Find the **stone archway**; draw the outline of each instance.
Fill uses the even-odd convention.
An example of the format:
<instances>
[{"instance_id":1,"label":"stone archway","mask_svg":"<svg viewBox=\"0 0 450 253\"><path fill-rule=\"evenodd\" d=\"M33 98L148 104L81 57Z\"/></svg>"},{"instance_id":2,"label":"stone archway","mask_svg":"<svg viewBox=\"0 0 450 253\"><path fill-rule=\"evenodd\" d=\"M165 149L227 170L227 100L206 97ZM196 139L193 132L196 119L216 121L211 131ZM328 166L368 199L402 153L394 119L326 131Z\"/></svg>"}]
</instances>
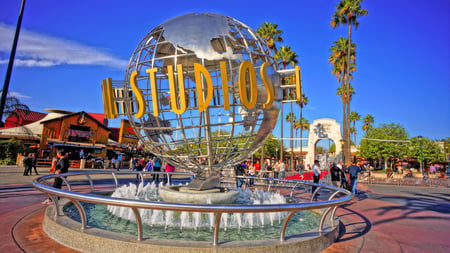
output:
<instances>
[{"instance_id":1,"label":"stone archway","mask_svg":"<svg viewBox=\"0 0 450 253\"><path fill-rule=\"evenodd\" d=\"M340 144L340 140L342 139L341 132L340 124L336 122L336 120L331 119L327 118L318 119L314 120L310 127L308 141L308 152L306 158L306 165L312 165L314 161L315 153L315 146L318 141L322 139L331 139L335 143L336 149L336 156L337 160L342 160L342 148Z\"/></svg>"}]
</instances>

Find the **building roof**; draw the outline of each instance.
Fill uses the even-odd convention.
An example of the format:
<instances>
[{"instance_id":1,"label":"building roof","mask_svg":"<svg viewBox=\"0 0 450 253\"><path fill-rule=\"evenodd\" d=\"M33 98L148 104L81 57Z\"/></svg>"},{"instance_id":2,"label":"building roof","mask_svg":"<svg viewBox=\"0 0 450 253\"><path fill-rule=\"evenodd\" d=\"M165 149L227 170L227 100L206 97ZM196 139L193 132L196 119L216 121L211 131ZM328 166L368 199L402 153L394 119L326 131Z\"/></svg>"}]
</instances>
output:
<instances>
[{"instance_id":1,"label":"building roof","mask_svg":"<svg viewBox=\"0 0 450 253\"><path fill-rule=\"evenodd\" d=\"M71 113L73 114L64 115L58 118L48 119L50 120L44 120L40 122L42 124L47 122L61 119L69 117L76 115L80 115L84 114L86 116L90 118L96 122L102 127L109 131L112 131L100 121L95 118L89 113L83 112L85 111L79 111L81 112Z\"/></svg>"},{"instance_id":2,"label":"building roof","mask_svg":"<svg viewBox=\"0 0 450 253\"><path fill-rule=\"evenodd\" d=\"M44 118L47 114L33 111L30 111L26 114L24 110L19 109L15 109L15 113L19 116L19 120L17 120L16 116L12 114L8 116L5 120L5 124L4 128L8 128L15 127L20 125L24 125L38 121Z\"/></svg>"}]
</instances>

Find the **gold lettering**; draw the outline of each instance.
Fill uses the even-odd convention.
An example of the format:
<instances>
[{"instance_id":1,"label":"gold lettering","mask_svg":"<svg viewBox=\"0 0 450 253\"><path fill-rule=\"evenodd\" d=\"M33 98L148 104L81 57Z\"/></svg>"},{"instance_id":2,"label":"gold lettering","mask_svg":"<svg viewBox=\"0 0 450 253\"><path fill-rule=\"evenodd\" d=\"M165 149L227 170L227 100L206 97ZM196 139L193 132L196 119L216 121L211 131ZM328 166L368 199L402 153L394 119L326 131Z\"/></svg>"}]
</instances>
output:
<instances>
[{"instance_id":1,"label":"gold lettering","mask_svg":"<svg viewBox=\"0 0 450 253\"><path fill-rule=\"evenodd\" d=\"M256 75L255 70L251 63L248 61L243 61L240 66L239 71L238 83L240 99L243 106L248 109L251 109L255 107L257 98L257 92ZM247 91L247 71L248 73L250 88L250 101L248 100Z\"/></svg>"},{"instance_id":2,"label":"gold lettering","mask_svg":"<svg viewBox=\"0 0 450 253\"><path fill-rule=\"evenodd\" d=\"M146 69L146 73L150 74L149 75L151 87L152 95L153 116L157 117L159 116L158 97L158 91L156 85L156 73L158 69L156 68L152 68L150 69Z\"/></svg>"},{"instance_id":3,"label":"gold lettering","mask_svg":"<svg viewBox=\"0 0 450 253\"><path fill-rule=\"evenodd\" d=\"M116 104L114 101L114 94L112 86L112 78L108 78L102 81L102 92L104 103L104 109L106 118L117 118L118 114Z\"/></svg>"},{"instance_id":4,"label":"gold lettering","mask_svg":"<svg viewBox=\"0 0 450 253\"><path fill-rule=\"evenodd\" d=\"M178 87L178 94L177 96L177 90L175 84L175 80L174 75L173 66L169 65L168 68L169 82L170 90L170 94L172 111L177 114L181 114L185 112L186 108L185 90L182 66L183 65L179 64L177 65ZM177 98L179 95L179 105L178 107Z\"/></svg>"},{"instance_id":5,"label":"gold lettering","mask_svg":"<svg viewBox=\"0 0 450 253\"><path fill-rule=\"evenodd\" d=\"M228 92L229 94L228 80L227 76L226 63L225 61L221 61L220 63L220 67L222 83L222 91L223 95L224 109L226 110L230 110L229 97Z\"/></svg>"},{"instance_id":6,"label":"gold lettering","mask_svg":"<svg viewBox=\"0 0 450 253\"><path fill-rule=\"evenodd\" d=\"M138 87L137 84L137 77L139 74L139 72L137 71L133 71L130 76L130 84L132 89L135 94L135 95L137 102L138 111L135 115L136 118L140 118L144 115L145 107L146 104L141 91Z\"/></svg>"},{"instance_id":7,"label":"gold lettering","mask_svg":"<svg viewBox=\"0 0 450 253\"><path fill-rule=\"evenodd\" d=\"M265 104L263 104L263 108L270 108L274 100L274 94L273 85L267 75L267 68L270 64L267 62L266 62L262 64L260 68L260 75L262 79L266 89L267 93L267 99Z\"/></svg>"},{"instance_id":8,"label":"gold lettering","mask_svg":"<svg viewBox=\"0 0 450 253\"><path fill-rule=\"evenodd\" d=\"M212 98L213 92L212 80L208 71L204 66L198 63L194 63L195 80L197 89L197 96L199 113L205 110L208 106ZM206 83L206 87L207 91L206 98L203 90L203 86L204 82L202 82L201 74L203 77Z\"/></svg>"},{"instance_id":9,"label":"gold lettering","mask_svg":"<svg viewBox=\"0 0 450 253\"><path fill-rule=\"evenodd\" d=\"M298 103L303 103L302 93L301 76L300 68L299 66L295 66L296 90L296 99Z\"/></svg>"}]
</instances>

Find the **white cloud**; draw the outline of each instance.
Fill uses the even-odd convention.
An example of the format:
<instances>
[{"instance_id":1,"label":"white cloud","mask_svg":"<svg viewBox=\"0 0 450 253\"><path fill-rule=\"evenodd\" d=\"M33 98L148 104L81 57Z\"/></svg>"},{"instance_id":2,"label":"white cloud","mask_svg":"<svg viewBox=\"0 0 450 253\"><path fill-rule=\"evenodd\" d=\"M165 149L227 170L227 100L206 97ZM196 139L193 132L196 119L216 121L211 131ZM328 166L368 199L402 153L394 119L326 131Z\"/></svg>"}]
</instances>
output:
<instances>
[{"instance_id":1,"label":"white cloud","mask_svg":"<svg viewBox=\"0 0 450 253\"><path fill-rule=\"evenodd\" d=\"M30 98L29 96L22 94L18 92L10 91L8 91L8 93L7 97L14 97L18 99L26 99ZM0 92L0 96L2 94L1 90Z\"/></svg>"},{"instance_id":2,"label":"white cloud","mask_svg":"<svg viewBox=\"0 0 450 253\"><path fill-rule=\"evenodd\" d=\"M72 41L40 34L32 32L22 29L20 33L19 41L16 54L16 58L14 62L15 66L38 67L45 67L68 64L79 65L93 65L106 66L121 69L125 69L127 65L127 61L118 58L113 55L96 48ZM12 44L14 33L14 28L0 23L0 52L2 57L9 56ZM7 64L8 59L0 59L0 64Z\"/></svg>"}]
</instances>

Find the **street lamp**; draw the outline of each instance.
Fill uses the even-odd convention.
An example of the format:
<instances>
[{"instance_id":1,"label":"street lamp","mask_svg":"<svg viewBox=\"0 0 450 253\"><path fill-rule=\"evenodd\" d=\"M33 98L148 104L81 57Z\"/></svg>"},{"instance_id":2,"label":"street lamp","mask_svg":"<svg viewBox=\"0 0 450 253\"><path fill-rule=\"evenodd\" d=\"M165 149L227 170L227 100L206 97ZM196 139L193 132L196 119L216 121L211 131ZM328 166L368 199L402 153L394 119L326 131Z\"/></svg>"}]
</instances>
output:
<instances>
[{"instance_id":1,"label":"street lamp","mask_svg":"<svg viewBox=\"0 0 450 253\"><path fill-rule=\"evenodd\" d=\"M423 159L422 144L422 136L418 136L420 151L420 169L422 173L423 174L424 174L423 165Z\"/></svg>"},{"instance_id":2,"label":"street lamp","mask_svg":"<svg viewBox=\"0 0 450 253\"><path fill-rule=\"evenodd\" d=\"M344 148L345 140L343 139L340 140L341 148L342 156L342 160L345 164Z\"/></svg>"}]
</instances>

